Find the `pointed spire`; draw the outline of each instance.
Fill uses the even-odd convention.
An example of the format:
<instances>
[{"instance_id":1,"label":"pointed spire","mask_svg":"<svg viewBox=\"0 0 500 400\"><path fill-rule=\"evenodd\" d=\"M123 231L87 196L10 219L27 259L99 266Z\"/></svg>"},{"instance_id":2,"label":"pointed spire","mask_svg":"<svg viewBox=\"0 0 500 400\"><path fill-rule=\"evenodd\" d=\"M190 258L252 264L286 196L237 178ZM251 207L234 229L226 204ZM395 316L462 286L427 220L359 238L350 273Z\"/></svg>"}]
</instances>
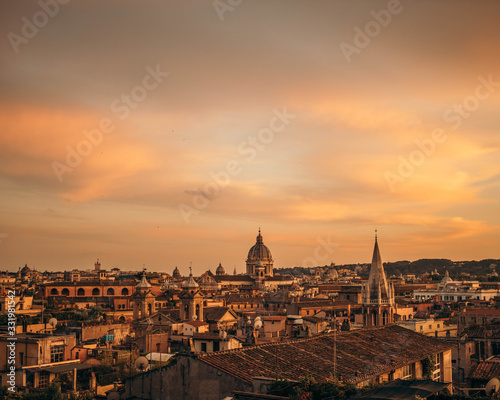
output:
<instances>
[{"instance_id":1,"label":"pointed spire","mask_svg":"<svg viewBox=\"0 0 500 400\"><path fill-rule=\"evenodd\" d=\"M390 292L385 273L382 261L378 244L378 239L376 233L371 267L368 282L368 286L369 292L370 302L377 301L375 302L387 301L387 300L391 301L392 296Z\"/></svg>"}]
</instances>

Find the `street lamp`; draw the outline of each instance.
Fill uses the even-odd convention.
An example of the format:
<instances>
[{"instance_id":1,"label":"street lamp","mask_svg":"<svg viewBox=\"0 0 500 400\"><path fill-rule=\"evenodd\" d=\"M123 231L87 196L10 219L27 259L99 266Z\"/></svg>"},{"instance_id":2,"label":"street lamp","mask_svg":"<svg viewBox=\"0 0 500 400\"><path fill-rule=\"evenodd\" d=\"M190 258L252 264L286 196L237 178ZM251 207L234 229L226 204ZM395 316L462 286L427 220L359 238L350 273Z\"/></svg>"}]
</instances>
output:
<instances>
[{"instance_id":1,"label":"street lamp","mask_svg":"<svg viewBox=\"0 0 500 400\"><path fill-rule=\"evenodd\" d=\"M256 344L256 335L255 331L260 329L261 328L263 324L260 316L256 317L252 323L252 321L249 315L246 322L247 328L247 337L246 344L248 345L252 344Z\"/></svg>"}]
</instances>

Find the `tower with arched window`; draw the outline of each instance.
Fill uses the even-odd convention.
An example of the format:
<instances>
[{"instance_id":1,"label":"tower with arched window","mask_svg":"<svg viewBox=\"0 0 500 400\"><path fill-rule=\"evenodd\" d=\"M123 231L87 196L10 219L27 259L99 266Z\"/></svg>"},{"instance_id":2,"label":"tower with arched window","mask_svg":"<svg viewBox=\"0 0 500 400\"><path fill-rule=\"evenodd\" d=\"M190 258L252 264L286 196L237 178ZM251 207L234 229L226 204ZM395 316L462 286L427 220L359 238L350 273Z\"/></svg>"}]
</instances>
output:
<instances>
[{"instance_id":1,"label":"tower with arched window","mask_svg":"<svg viewBox=\"0 0 500 400\"><path fill-rule=\"evenodd\" d=\"M203 321L204 317L203 312L203 303L204 297L197 282L194 279L191 271L188 279L182 286L183 290L179 296L180 314L180 319L183 321L190 321L194 320Z\"/></svg>"},{"instance_id":2,"label":"tower with arched window","mask_svg":"<svg viewBox=\"0 0 500 400\"><path fill-rule=\"evenodd\" d=\"M144 269L141 280L136 287L136 292L132 295L133 305L133 318L134 320L148 317L155 313L155 300L156 296L151 289L152 285L147 281L146 276L145 270Z\"/></svg>"}]
</instances>

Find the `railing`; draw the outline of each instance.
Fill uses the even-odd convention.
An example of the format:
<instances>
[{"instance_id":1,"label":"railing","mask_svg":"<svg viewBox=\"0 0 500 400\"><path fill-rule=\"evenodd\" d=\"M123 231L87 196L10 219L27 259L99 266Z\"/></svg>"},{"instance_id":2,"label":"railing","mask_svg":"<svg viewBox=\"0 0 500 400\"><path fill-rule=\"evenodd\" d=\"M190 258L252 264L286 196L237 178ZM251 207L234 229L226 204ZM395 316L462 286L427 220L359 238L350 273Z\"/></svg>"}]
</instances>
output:
<instances>
[{"instance_id":1,"label":"railing","mask_svg":"<svg viewBox=\"0 0 500 400\"><path fill-rule=\"evenodd\" d=\"M362 299L362 303L365 304L372 304L376 305L381 304L391 304L391 301L388 299L367 299Z\"/></svg>"}]
</instances>

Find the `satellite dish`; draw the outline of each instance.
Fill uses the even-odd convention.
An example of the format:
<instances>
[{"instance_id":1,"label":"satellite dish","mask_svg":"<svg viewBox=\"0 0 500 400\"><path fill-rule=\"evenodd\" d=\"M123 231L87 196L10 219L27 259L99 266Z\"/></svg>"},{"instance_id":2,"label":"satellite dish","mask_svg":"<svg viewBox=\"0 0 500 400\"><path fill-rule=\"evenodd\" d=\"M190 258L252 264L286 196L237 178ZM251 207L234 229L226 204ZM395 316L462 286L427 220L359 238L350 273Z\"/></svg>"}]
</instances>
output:
<instances>
[{"instance_id":1,"label":"satellite dish","mask_svg":"<svg viewBox=\"0 0 500 400\"><path fill-rule=\"evenodd\" d=\"M486 385L485 390L487 395L490 395L499 391L500 385L500 380L496 378L492 378Z\"/></svg>"},{"instance_id":2,"label":"satellite dish","mask_svg":"<svg viewBox=\"0 0 500 400\"><path fill-rule=\"evenodd\" d=\"M258 321L256 318L254 325L255 329L260 329L262 326L262 322L259 318Z\"/></svg>"},{"instance_id":3,"label":"satellite dish","mask_svg":"<svg viewBox=\"0 0 500 400\"><path fill-rule=\"evenodd\" d=\"M120 400L120 394L118 392L114 391L111 392L107 394L107 400Z\"/></svg>"},{"instance_id":4,"label":"satellite dish","mask_svg":"<svg viewBox=\"0 0 500 400\"><path fill-rule=\"evenodd\" d=\"M138 357L135 362L135 367L140 370L143 371L147 368L148 364L149 363L147 358L142 356L140 357Z\"/></svg>"},{"instance_id":5,"label":"satellite dish","mask_svg":"<svg viewBox=\"0 0 500 400\"><path fill-rule=\"evenodd\" d=\"M54 329L55 327L56 326L58 321L57 320L56 318L52 318L49 321L49 323Z\"/></svg>"},{"instance_id":6,"label":"satellite dish","mask_svg":"<svg viewBox=\"0 0 500 400\"><path fill-rule=\"evenodd\" d=\"M227 335L227 332L225 331L220 331L219 336L222 340L226 339Z\"/></svg>"},{"instance_id":7,"label":"satellite dish","mask_svg":"<svg viewBox=\"0 0 500 400\"><path fill-rule=\"evenodd\" d=\"M194 320L192 321L196 321L197 319L197 315L193 315L192 319Z\"/></svg>"}]
</instances>

